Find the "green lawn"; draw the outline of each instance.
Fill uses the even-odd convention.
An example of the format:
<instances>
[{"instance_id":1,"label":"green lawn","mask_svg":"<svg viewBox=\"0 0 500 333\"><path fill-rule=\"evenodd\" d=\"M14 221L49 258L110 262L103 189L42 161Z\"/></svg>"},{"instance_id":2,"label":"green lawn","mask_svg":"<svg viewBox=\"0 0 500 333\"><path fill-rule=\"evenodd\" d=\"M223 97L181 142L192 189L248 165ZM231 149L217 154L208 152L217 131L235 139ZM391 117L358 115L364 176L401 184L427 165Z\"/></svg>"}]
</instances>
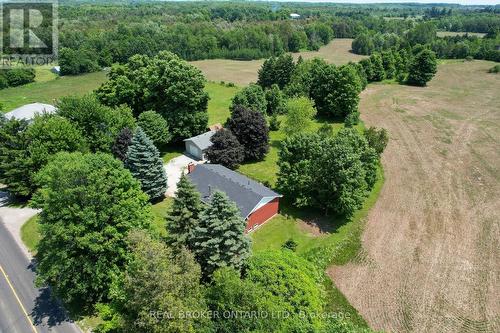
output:
<instances>
[{"instance_id":1,"label":"green lawn","mask_svg":"<svg viewBox=\"0 0 500 333\"><path fill-rule=\"evenodd\" d=\"M278 168L277 164L278 158L278 154L280 146L280 142L286 138L286 134L280 129L279 131L270 131L270 148L268 153L262 161L252 162L244 162L238 169L239 172L262 183L268 184L274 187L276 183ZM335 134L345 125L340 122L331 123L324 120L314 120L313 124L310 129L311 132L315 132L326 122L332 126L333 132ZM286 116L280 116L279 118L281 122L281 128L282 128ZM361 129L363 125L361 122L357 127Z\"/></svg>"},{"instance_id":2,"label":"green lawn","mask_svg":"<svg viewBox=\"0 0 500 333\"><path fill-rule=\"evenodd\" d=\"M153 216L153 227L158 234L163 237L166 236L165 222L165 218L167 215L173 202L173 198L167 196L162 202L156 203L152 206Z\"/></svg>"},{"instance_id":3,"label":"green lawn","mask_svg":"<svg viewBox=\"0 0 500 333\"><path fill-rule=\"evenodd\" d=\"M21 228L21 238L24 243L31 253L36 253L36 248L40 239L38 228L38 222L39 216L35 215L28 220Z\"/></svg>"},{"instance_id":4,"label":"green lawn","mask_svg":"<svg viewBox=\"0 0 500 333\"><path fill-rule=\"evenodd\" d=\"M286 240L291 239L297 242L297 253L318 265L321 269L325 270L332 265L342 265L354 259L361 248L361 236L366 218L377 199L384 182L383 169L379 168L377 181L361 209L357 211L351 219L346 219L345 217L333 216L326 217L316 210L296 209L284 202L280 206L281 213L251 234L253 251L264 251L270 249L279 249ZM365 321L349 303L342 293L336 288L329 278L325 276L324 286L327 293L328 308L333 311L349 313L352 321L357 324L363 326L367 325ZM314 231L305 223L311 221L315 222L321 227ZM316 232L321 229L321 233Z\"/></svg>"},{"instance_id":5,"label":"green lawn","mask_svg":"<svg viewBox=\"0 0 500 333\"><path fill-rule=\"evenodd\" d=\"M218 123L224 124L227 119L230 115L229 107L231 103L232 98L240 88L236 87L229 87L223 84L215 82L207 82L205 89L208 93L210 98L208 105L208 113L209 119L208 124L210 125ZM183 154L185 147L183 141L179 144L174 144L163 147L160 150L161 156L164 163L168 163L170 160Z\"/></svg>"},{"instance_id":6,"label":"green lawn","mask_svg":"<svg viewBox=\"0 0 500 333\"><path fill-rule=\"evenodd\" d=\"M229 87L221 83L213 82L208 82L205 87L205 90L208 92L210 99L208 104L209 124L210 125L217 123L224 124L228 117L230 116L229 107L231 103L231 100L236 93L240 88L238 87Z\"/></svg>"},{"instance_id":7,"label":"green lawn","mask_svg":"<svg viewBox=\"0 0 500 333\"><path fill-rule=\"evenodd\" d=\"M18 87L9 88L0 90L0 102L3 106L3 111L7 112L17 107L30 103L39 102L53 104L59 98L68 95L82 95L90 92L98 88L106 79L106 72L100 72L85 74L77 76L69 76L57 77L43 68L37 69L37 82L32 83Z\"/></svg>"}]
</instances>

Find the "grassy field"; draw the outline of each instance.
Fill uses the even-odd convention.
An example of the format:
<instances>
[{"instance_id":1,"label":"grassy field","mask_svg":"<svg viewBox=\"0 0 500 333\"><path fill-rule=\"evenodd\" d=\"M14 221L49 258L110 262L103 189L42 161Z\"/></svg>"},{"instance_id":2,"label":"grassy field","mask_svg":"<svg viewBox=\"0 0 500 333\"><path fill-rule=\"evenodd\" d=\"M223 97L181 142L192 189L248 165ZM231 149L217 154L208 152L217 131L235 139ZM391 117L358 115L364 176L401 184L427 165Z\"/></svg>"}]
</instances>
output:
<instances>
[{"instance_id":1,"label":"grassy field","mask_svg":"<svg viewBox=\"0 0 500 333\"><path fill-rule=\"evenodd\" d=\"M106 72L99 72L86 74L78 76L71 76L57 77L43 68L37 70L36 82L28 84L23 86L4 89L0 91L0 102L3 106L3 111L6 112L25 104L37 102L52 104L59 98L68 95L82 95L92 91L99 87L106 79Z\"/></svg>"},{"instance_id":2,"label":"grassy field","mask_svg":"<svg viewBox=\"0 0 500 333\"><path fill-rule=\"evenodd\" d=\"M458 36L462 36L466 34L467 34L470 36L475 36L481 38L482 38L487 34L485 33L467 32L460 32L442 31L438 31L437 34L438 37Z\"/></svg>"},{"instance_id":3,"label":"grassy field","mask_svg":"<svg viewBox=\"0 0 500 333\"><path fill-rule=\"evenodd\" d=\"M257 73L263 63L263 59L258 60L244 61L221 59L210 59L190 62L203 71L208 80L219 81L232 82L239 85L246 85L257 80ZM316 57L322 58L329 62L339 65L347 63L350 61L358 61L365 57L351 52L351 47L352 39L334 39L332 42L316 51L306 51L292 54L296 59L301 56L305 59L310 59Z\"/></svg>"},{"instance_id":4,"label":"grassy field","mask_svg":"<svg viewBox=\"0 0 500 333\"><path fill-rule=\"evenodd\" d=\"M487 72L495 63L477 60L468 62L458 61L441 63L435 78L425 87L413 87L401 85L371 85L362 93L360 106L361 116L367 125L387 128L390 140L382 160L386 179L378 200L369 213L362 237L362 248L354 261L342 266L331 267L328 272L337 286L374 329L392 332L498 332L498 298L500 292L499 229L500 193L500 152L497 145L500 140L500 76Z\"/></svg>"}]
</instances>

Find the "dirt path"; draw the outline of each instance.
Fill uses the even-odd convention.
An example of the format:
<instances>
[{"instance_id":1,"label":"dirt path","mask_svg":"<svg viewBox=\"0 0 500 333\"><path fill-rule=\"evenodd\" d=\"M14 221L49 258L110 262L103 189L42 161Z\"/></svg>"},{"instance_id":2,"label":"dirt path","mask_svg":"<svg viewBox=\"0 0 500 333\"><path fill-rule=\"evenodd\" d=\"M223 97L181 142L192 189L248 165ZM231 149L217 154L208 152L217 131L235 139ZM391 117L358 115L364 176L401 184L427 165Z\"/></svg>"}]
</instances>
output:
<instances>
[{"instance_id":1,"label":"dirt path","mask_svg":"<svg viewBox=\"0 0 500 333\"><path fill-rule=\"evenodd\" d=\"M360 108L363 120L368 124L388 129L391 139L383 158L386 180L378 202L370 213L362 239L363 251L353 263L339 267L333 267L328 271L335 283L373 328L394 332L500 332L500 75L485 73L492 63L475 61L470 63L457 63L441 65L436 77L427 88L410 87L395 85L372 85L363 94Z\"/></svg>"}]
</instances>

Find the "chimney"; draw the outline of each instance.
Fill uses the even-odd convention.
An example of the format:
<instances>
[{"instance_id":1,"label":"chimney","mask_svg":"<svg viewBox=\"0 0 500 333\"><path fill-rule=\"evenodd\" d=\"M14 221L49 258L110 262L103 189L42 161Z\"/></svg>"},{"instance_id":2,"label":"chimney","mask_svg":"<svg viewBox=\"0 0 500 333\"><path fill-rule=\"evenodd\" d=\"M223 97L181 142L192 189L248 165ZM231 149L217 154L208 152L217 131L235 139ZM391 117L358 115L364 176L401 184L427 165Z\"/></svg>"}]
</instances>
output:
<instances>
[{"instance_id":1,"label":"chimney","mask_svg":"<svg viewBox=\"0 0 500 333\"><path fill-rule=\"evenodd\" d=\"M211 197L212 194L211 187L212 186L208 185L208 197Z\"/></svg>"},{"instance_id":2,"label":"chimney","mask_svg":"<svg viewBox=\"0 0 500 333\"><path fill-rule=\"evenodd\" d=\"M192 173L194 170L196 166L193 162L190 162L188 165L188 174Z\"/></svg>"}]
</instances>

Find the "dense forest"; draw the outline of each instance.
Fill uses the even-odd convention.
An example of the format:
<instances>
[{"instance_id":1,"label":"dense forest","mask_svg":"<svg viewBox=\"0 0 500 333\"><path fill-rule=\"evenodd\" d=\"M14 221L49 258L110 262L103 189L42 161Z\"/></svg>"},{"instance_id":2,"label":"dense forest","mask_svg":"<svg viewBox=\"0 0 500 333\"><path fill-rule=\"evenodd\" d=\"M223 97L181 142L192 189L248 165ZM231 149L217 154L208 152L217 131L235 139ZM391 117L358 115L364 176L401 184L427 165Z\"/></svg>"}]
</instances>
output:
<instances>
[{"instance_id":1,"label":"dense forest","mask_svg":"<svg viewBox=\"0 0 500 333\"><path fill-rule=\"evenodd\" d=\"M270 3L166 2L113 2L102 4L63 1L59 7L60 25L60 61L63 74L75 74L94 71L102 67L107 67L114 63L124 63L134 54L153 56L164 50L173 52L186 60L221 58L246 60L263 58L301 50L316 50L336 38L356 38L353 48L355 53L366 54L384 50L406 48L417 44L427 44L441 58L461 58L470 57L499 61L499 52L500 6L490 7L444 5L437 7L419 4L398 5L308 4L291 3L275 4ZM437 30L487 33L485 39L467 35L463 36L439 38L435 35ZM291 19L290 13L300 14L298 19Z\"/></svg>"}]
</instances>

